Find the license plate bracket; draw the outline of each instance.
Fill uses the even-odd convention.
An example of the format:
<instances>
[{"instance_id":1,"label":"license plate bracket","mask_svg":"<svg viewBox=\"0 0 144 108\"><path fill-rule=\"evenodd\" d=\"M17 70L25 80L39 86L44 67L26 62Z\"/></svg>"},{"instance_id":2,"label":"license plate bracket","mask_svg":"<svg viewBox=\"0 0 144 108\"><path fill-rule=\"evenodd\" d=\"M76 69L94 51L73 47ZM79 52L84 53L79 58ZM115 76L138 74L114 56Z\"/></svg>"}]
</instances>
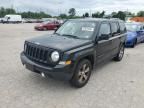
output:
<instances>
[{"instance_id":1,"label":"license plate bracket","mask_svg":"<svg viewBox=\"0 0 144 108\"><path fill-rule=\"evenodd\" d=\"M26 64L26 68L29 70L34 71L34 66L32 65Z\"/></svg>"}]
</instances>

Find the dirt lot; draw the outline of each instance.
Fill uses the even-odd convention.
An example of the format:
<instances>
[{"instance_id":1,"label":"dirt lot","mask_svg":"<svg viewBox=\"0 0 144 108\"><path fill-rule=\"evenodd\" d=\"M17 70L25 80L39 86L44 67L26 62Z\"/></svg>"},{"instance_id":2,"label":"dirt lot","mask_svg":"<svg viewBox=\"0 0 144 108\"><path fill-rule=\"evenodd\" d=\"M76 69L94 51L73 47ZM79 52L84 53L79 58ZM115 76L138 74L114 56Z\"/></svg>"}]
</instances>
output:
<instances>
[{"instance_id":1,"label":"dirt lot","mask_svg":"<svg viewBox=\"0 0 144 108\"><path fill-rule=\"evenodd\" d=\"M95 70L94 70L90 80L88 84L84 88L78 89L73 88L66 82L57 81L52 79L47 78L43 78L39 75L31 72L25 69L21 63L20 58L20 53L23 49L24 40L33 37L46 34L50 34L53 32L43 31L35 31L33 28L34 24L5 24L7 25L0 24L0 108L144 108L144 44L137 45L134 49L130 48L126 49L124 58L121 62L117 62L111 61L100 66Z\"/></svg>"}]
</instances>

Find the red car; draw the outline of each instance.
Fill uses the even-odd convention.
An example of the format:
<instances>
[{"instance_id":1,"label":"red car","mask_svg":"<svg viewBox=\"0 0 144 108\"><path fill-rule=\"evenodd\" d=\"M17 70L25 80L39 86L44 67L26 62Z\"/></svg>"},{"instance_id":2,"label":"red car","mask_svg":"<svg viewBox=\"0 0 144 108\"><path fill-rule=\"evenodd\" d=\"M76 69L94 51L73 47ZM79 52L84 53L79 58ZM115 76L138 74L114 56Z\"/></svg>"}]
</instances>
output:
<instances>
[{"instance_id":1,"label":"red car","mask_svg":"<svg viewBox=\"0 0 144 108\"><path fill-rule=\"evenodd\" d=\"M60 25L61 24L57 21L46 21L44 22L43 22L35 26L35 29L38 30L56 30Z\"/></svg>"}]
</instances>

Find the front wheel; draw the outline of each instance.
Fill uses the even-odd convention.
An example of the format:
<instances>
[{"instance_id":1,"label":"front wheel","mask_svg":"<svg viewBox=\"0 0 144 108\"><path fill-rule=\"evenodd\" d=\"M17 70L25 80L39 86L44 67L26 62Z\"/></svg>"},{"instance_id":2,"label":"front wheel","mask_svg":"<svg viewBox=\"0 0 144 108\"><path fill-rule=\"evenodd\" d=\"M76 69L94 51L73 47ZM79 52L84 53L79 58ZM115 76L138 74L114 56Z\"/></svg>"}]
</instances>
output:
<instances>
[{"instance_id":1,"label":"front wheel","mask_svg":"<svg viewBox=\"0 0 144 108\"><path fill-rule=\"evenodd\" d=\"M124 49L125 49L124 45L121 45L120 49L117 55L114 59L116 61L121 61L124 55Z\"/></svg>"},{"instance_id":2,"label":"front wheel","mask_svg":"<svg viewBox=\"0 0 144 108\"><path fill-rule=\"evenodd\" d=\"M89 60L85 59L81 61L80 61L77 66L76 71L73 77L70 81L70 84L75 87L78 88L80 88L86 85L91 75L92 67L91 62Z\"/></svg>"},{"instance_id":3,"label":"front wheel","mask_svg":"<svg viewBox=\"0 0 144 108\"><path fill-rule=\"evenodd\" d=\"M47 28L45 27L42 29L45 31L47 31Z\"/></svg>"},{"instance_id":4,"label":"front wheel","mask_svg":"<svg viewBox=\"0 0 144 108\"><path fill-rule=\"evenodd\" d=\"M137 43L137 39L132 43L134 44L130 47L134 48L135 47Z\"/></svg>"},{"instance_id":5,"label":"front wheel","mask_svg":"<svg viewBox=\"0 0 144 108\"><path fill-rule=\"evenodd\" d=\"M144 43L144 39L143 41L140 43Z\"/></svg>"}]
</instances>

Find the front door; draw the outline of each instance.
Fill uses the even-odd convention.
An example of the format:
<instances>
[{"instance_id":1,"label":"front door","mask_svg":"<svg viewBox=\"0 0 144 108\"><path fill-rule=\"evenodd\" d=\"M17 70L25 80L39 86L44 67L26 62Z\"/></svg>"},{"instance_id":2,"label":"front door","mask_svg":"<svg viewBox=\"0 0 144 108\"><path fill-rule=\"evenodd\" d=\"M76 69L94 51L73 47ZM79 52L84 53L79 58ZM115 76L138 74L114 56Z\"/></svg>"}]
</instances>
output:
<instances>
[{"instance_id":1,"label":"front door","mask_svg":"<svg viewBox=\"0 0 144 108\"><path fill-rule=\"evenodd\" d=\"M107 22L103 22L100 26L99 32L97 38L96 53L96 63L102 62L103 61L111 57L111 51L110 53L112 45L112 41L109 40L109 39L111 36L111 31L110 24Z\"/></svg>"}]
</instances>

